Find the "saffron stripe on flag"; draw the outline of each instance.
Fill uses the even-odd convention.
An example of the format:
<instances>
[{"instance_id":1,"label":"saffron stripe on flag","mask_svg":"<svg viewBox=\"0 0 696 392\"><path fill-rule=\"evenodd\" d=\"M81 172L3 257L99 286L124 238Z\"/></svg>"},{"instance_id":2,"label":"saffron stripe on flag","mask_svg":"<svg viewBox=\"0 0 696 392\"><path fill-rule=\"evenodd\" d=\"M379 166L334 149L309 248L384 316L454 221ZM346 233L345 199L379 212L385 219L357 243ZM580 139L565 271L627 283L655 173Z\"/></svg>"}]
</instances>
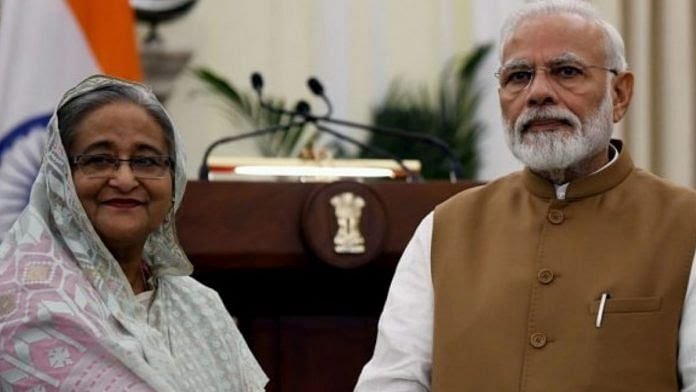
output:
<instances>
[{"instance_id":1,"label":"saffron stripe on flag","mask_svg":"<svg viewBox=\"0 0 696 392\"><path fill-rule=\"evenodd\" d=\"M61 95L81 80L95 73L104 73L131 80L142 80L135 35L134 15L127 0L3 0L0 16L0 113L0 241L27 202L31 185L38 171L38 163L42 155L45 136L45 125Z\"/></svg>"}]
</instances>

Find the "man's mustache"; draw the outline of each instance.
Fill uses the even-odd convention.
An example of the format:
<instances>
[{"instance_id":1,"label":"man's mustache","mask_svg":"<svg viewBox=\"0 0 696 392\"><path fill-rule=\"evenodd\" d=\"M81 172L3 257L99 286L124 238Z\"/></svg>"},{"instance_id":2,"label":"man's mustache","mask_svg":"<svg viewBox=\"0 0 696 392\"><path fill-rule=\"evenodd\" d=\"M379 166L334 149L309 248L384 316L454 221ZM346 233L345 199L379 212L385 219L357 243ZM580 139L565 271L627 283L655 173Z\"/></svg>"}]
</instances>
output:
<instances>
[{"instance_id":1,"label":"man's mustache","mask_svg":"<svg viewBox=\"0 0 696 392\"><path fill-rule=\"evenodd\" d=\"M515 126L515 132L520 135L528 131L529 127L536 121L544 121L551 120L560 122L576 129L580 128L581 123L577 117L567 110L555 108L556 109L531 109L523 112L517 120Z\"/></svg>"}]
</instances>

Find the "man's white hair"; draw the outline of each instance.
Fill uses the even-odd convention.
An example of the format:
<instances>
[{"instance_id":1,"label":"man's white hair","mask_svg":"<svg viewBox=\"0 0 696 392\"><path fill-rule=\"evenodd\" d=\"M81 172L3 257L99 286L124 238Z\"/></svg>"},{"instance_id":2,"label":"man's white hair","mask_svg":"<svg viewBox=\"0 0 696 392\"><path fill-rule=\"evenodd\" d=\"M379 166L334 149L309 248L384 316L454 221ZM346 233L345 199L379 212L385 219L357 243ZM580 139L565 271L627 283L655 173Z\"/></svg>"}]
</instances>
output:
<instances>
[{"instance_id":1,"label":"man's white hair","mask_svg":"<svg viewBox=\"0 0 696 392\"><path fill-rule=\"evenodd\" d=\"M524 20L531 17L543 15L551 15L566 14L577 15L583 18L589 22L594 23L602 30L604 37L604 44L607 61L606 67L621 72L627 70L627 63L625 59L625 49L623 39L615 27L602 18L594 7L587 2L582 0L544 0L526 4L520 9L509 16L505 21L501 30L501 44L499 50L500 61L502 62L503 51L512 35Z\"/></svg>"}]
</instances>

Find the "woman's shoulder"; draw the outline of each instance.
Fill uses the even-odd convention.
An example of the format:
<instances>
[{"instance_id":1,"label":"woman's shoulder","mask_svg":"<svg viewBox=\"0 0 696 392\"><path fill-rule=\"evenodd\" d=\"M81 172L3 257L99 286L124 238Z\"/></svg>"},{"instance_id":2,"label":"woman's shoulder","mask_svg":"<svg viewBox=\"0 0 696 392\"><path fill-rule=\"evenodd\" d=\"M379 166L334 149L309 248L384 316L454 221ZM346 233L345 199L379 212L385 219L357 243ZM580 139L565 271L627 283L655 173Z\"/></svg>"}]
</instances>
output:
<instances>
[{"instance_id":1,"label":"woman's shoulder","mask_svg":"<svg viewBox=\"0 0 696 392\"><path fill-rule=\"evenodd\" d=\"M169 294L184 301L203 302L223 306L222 300L215 290L203 284L194 278L187 276L176 276L168 275L161 278L160 285L162 288L167 290Z\"/></svg>"},{"instance_id":2,"label":"woman's shoulder","mask_svg":"<svg viewBox=\"0 0 696 392\"><path fill-rule=\"evenodd\" d=\"M163 275L160 279L175 288L183 290L187 290L199 293L207 294L214 293L216 294L216 291L200 282L194 278L190 276L185 276Z\"/></svg>"}]
</instances>

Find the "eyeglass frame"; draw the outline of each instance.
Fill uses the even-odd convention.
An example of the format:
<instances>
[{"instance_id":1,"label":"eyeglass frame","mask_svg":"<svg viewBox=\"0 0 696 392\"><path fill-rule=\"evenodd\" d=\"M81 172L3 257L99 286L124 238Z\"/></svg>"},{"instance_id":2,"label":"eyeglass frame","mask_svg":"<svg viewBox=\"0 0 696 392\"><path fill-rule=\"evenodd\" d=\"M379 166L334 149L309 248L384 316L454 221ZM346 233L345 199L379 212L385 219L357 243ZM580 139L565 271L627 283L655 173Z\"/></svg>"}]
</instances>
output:
<instances>
[{"instance_id":1,"label":"eyeglass frame","mask_svg":"<svg viewBox=\"0 0 696 392\"><path fill-rule=\"evenodd\" d=\"M111 161L111 170L108 174L98 175L84 173L90 178L109 178L115 175L120 168L121 164L127 162L133 176L139 179L160 179L166 177L167 173L172 171L174 167L174 160L169 156L164 155L140 156L135 156L125 159L113 155L105 154L81 154L68 157L69 163L73 166L77 167L79 170L84 171L84 166L81 162L83 158L96 157L101 157ZM132 164L133 161L139 159L154 159L159 160L164 163L164 166L156 166L164 168L161 176L146 176L138 175Z\"/></svg>"},{"instance_id":2,"label":"eyeglass frame","mask_svg":"<svg viewBox=\"0 0 696 392\"><path fill-rule=\"evenodd\" d=\"M532 84L536 77L538 70L543 70L548 75L549 71L556 69L567 67L574 67L582 71L594 68L603 70L611 73L615 76L619 75L619 70L615 68L611 68L603 66L584 63L575 59L560 58L550 62L551 65L539 66L534 66L522 64L521 63L502 66L493 75L499 80L500 88L505 91L505 83L509 83L500 78L506 69L519 69L515 72L530 72L531 74L530 78L525 85L518 90L514 91L507 91L508 94L517 94L527 88ZM567 89L567 88L563 86L552 78L554 84L558 84Z\"/></svg>"}]
</instances>

